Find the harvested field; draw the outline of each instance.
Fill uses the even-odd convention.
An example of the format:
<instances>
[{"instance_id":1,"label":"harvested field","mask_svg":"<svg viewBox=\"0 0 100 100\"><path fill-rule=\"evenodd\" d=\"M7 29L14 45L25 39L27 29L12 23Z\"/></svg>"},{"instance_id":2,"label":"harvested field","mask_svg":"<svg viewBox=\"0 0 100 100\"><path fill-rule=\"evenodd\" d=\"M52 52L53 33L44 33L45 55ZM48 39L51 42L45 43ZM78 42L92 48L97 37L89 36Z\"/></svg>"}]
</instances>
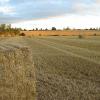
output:
<instances>
[{"instance_id":1,"label":"harvested field","mask_svg":"<svg viewBox=\"0 0 100 100\"><path fill-rule=\"evenodd\" d=\"M89 30L70 30L62 31L56 30L58 31L21 31L21 33L25 33L26 36L75 36L81 34L88 36L90 36L99 35L100 37L100 31L97 31L93 30L95 31L91 30L93 31Z\"/></svg>"},{"instance_id":2,"label":"harvested field","mask_svg":"<svg viewBox=\"0 0 100 100\"><path fill-rule=\"evenodd\" d=\"M37 100L100 100L100 37L98 36L92 37L88 37L84 39L77 39L79 38L75 36L67 37L69 36L62 37L64 36L60 36L52 37L54 36L49 36L47 37L30 37L32 38L26 37L22 37L10 38L7 40L1 40L8 44L12 41L15 41L16 44L19 44L27 46L31 49L33 57L33 61L35 66L36 80L36 86Z\"/></svg>"}]
</instances>

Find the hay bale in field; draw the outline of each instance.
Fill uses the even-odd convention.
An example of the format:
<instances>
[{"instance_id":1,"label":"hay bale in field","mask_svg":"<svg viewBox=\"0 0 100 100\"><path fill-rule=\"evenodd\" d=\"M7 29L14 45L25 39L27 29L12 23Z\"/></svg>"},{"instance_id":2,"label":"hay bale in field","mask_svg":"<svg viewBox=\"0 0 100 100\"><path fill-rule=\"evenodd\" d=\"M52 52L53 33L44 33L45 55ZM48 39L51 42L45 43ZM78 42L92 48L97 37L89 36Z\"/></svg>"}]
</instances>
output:
<instances>
[{"instance_id":1,"label":"hay bale in field","mask_svg":"<svg viewBox=\"0 0 100 100\"><path fill-rule=\"evenodd\" d=\"M15 46L8 45L4 46L0 46L0 100L35 100L35 83L34 66L32 61L32 57L30 51L27 47L21 47Z\"/></svg>"},{"instance_id":2,"label":"hay bale in field","mask_svg":"<svg viewBox=\"0 0 100 100\"><path fill-rule=\"evenodd\" d=\"M86 37L82 34L79 34L78 37L80 39L84 39Z\"/></svg>"}]
</instances>

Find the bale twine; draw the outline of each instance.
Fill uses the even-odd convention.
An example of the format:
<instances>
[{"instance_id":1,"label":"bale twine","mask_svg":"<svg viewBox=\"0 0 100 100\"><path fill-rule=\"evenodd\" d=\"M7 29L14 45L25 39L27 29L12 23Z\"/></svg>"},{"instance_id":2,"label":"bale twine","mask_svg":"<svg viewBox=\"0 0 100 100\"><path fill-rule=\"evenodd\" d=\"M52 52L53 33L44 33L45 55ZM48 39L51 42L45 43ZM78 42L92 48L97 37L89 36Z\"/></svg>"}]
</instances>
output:
<instances>
[{"instance_id":1,"label":"bale twine","mask_svg":"<svg viewBox=\"0 0 100 100\"><path fill-rule=\"evenodd\" d=\"M36 99L35 92L36 94L35 89L35 82L34 65L32 61L32 57L30 51L27 47L10 46L6 45L8 46L0 46L0 100L34 100Z\"/></svg>"}]
</instances>

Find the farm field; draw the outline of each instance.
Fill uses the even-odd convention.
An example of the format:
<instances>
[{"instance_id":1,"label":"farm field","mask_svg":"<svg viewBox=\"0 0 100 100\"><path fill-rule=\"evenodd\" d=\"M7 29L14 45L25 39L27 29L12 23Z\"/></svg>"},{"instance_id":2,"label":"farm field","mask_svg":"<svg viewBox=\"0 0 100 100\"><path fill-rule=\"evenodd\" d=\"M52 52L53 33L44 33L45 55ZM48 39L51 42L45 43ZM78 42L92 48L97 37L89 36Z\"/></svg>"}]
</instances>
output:
<instances>
[{"instance_id":1,"label":"farm field","mask_svg":"<svg viewBox=\"0 0 100 100\"><path fill-rule=\"evenodd\" d=\"M11 43L12 45L16 43L20 44L24 46L28 46L31 49L33 57L33 61L35 65L36 75L36 84L37 96L37 100L100 100L100 36L89 36L86 38L82 39L78 39L78 37L76 36L49 36L45 37L41 36L42 37L19 37L11 38L11 37L7 39L3 38L0 39L4 44L9 44Z\"/></svg>"},{"instance_id":2,"label":"farm field","mask_svg":"<svg viewBox=\"0 0 100 100\"><path fill-rule=\"evenodd\" d=\"M34 31L30 30L32 31L21 31L21 33L23 33L27 36L76 36L80 34L82 34L88 36L92 36L96 35L100 36L100 31L94 30L62 30L64 31L60 30L52 31L49 30L45 31L46 30L42 31L44 30L40 31Z\"/></svg>"},{"instance_id":3,"label":"farm field","mask_svg":"<svg viewBox=\"0 0 100 100\"><path fill-rule=\"evenodd\" d=\"M36 67L37 83L37 87L38 99L41 100L68 100L79 100L83 99L88 100L99 100L100 98L100 94L99 96L100 90L100 51L99 53L100 47L100 43L99 39L91 38L84 40L86 39L77 39L77 37L73 38L74 37L40 37L38 38L32 38L27 40L31 47L33 52L33 58L37 68Z\"/></svg>"}]
</instances>

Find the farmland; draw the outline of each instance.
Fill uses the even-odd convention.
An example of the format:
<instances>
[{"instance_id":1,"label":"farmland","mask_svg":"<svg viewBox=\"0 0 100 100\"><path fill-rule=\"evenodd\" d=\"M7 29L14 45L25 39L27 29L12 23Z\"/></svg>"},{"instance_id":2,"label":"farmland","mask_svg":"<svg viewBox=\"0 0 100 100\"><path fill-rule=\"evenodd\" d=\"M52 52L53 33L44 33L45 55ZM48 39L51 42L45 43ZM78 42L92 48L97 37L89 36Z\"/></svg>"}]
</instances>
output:
<instances>
[{"instance_id":1,"label":"farmland","mask_svg":"<svg viewBox=\"0 0 100 100\"><path fill-rule=\"evenodd\" d=\"M43 36L39 37L25 37L5 38L0 39L4 44L8 44L10 43L15 44L19 43L23 45L27 46L31 49L33 57L33 61L35 65L36 83L37 99L40 100L100 100L100 36L89 36L83 39L80 39L76 36L50 36L46 37Z\"/></svg>"},{"instance_id":2,"label":"farmland","mask_svg":"<svg viewBox=\"0 0 100 100\"><path fill-rule=\"evenodd\" d=\"M42 31L44 30L40 31L39 30L37 31L31 31L33 30L29 31L21 31L21 33L23 33L27 36L76 36L80 34L81 34L89 36L99 35L100 37L100 31L98 30L79 30L75 29L77 30L58 30L54 31L50 30L44 31L46 30Z\"/></svg>"}]
</instances>

